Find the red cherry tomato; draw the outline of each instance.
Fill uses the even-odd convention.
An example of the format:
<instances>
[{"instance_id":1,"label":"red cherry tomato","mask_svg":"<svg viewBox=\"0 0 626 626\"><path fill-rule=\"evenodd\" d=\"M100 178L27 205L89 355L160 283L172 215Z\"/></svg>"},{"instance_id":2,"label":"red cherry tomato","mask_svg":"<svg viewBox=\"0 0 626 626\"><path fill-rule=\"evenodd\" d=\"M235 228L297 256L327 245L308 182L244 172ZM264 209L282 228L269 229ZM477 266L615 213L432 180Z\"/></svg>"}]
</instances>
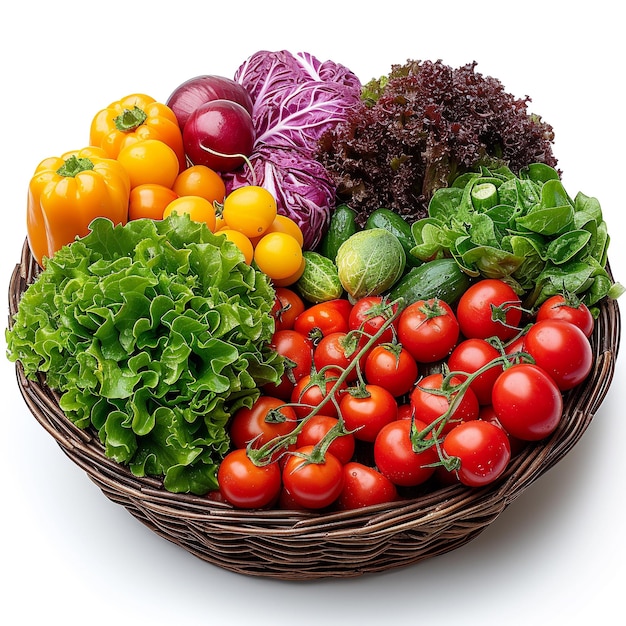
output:
<instances>
[{"instance_id":1,"label":"red cherry tomato","mask_svg":"<svg viewBox=\"0 0 626 626\"><path fill-rule=\"evenodd\" d=\"M389 503L397 499L398 495L396 485L375 468L354 461L345 464L343 469L344 477L344 485L336 503L338 510L353 510L373 505Z\"/></svg>"},{"instance_id":2,"label":"red cherry tomato","mask_svg":"<svg viewBox=\"0 0 626 626\"><path fill-rule=\"evenodd\" d=\"M337 366L338 371L347 369L355 360L359 353L359 348L357 344L357 340L355 336L344 332L332 332L321 338L315 349L313 356L313 361L315 366L318 371L325 367ZM350 382L354 381L358 378L359 370L355 364L346 375L346 380ZM360 360L360 369L363 369L365 362L365 354Z\"/></svg>"},{"instance_id":3,"label":"red cherry tomato","mask_svg":"<svg viewBox=\"0 0 626 626\"><path fill-rule=\"evenodd\" d=\"M287 435L293 431L298 423L295 411L281 399L265 395L261 395L250 408L242 407L234 413L229 428L230 437L234 447L239 448L244 448L254 440L254 447L258 448L276 437Z\"/></svg>"},{"instance_id":4,"label":"red cherry tomato","mask_svg":"<svg viewBox=\"0 0 626 626\"><path fill-rule=\"evenodd\" d=\"M268 395L284 399L290 399L295 383L305 375L310 373L313 362L313 344L308 338L293 330L286 329L276 331L272 338L271 345L274 350L286 358L285 371L278 384L268 383L263 388L264 392Z\"/></svg>"},{"instance_id":5,"label":"red cherry tomato","mask_svg":"<svg viewBox=\"0 0 626 626\"><path fill-rule=\"evenodd\" d=\"M411 406L417 419L427 424L432 424L443 416L450 409L450 402L447 397L437 392L442 390L444 378L442 373L433 373L419 380L410 397ZM446 423L442 428L441 433L447 433L455 426L460 423L477 419L479 412L479 403L472 389L468 388L464 393L462 398L454 410L449 416ZM453 388L461 384L461 380L454 375L449 381L452 394L450 398L455 399L456 393Z\"/></svg>"},{"instance_id":6,"label":"red cherry tomato","mask_svg":"<svg viewBox=\"0 0 626 626\"><path fill-rule=\"evenodd\" d=\"M591 312L584 302L572 297L561 294L557 294L549 298L542 303L537 311L536 320L539 321L546 319L560 319L572 323L580 328L588 338L590 337L594 328L594 319Z\"/></svg>"},{"instance_id":7,"label":"red cherry tomato","mask_svg":"<svg viewBox=\"0 0 626 626\"><path fill-rule=\"evenodd\" d=\"M295 319L293 328L298 332L313 339L318 339L333 332L347 332L349 329L348 325L349 309L351 309L351 305L347 300L341 299L329 301L316 304L306 309Z\"/></svg>"},{"instance_id":8,"label":"red cherry tomato","mask_svg":"<svg viewBox=\"0 0 626 626\"><path fill-rule=\"evenodd\" d=\"M521 320L522 315L520 299L511 286L499 279L483 279L469 287L463 294L459 300L456 313L462 335L466 338L480 338L499 337L502 341L506 341L514 337L519 331L517 327Z\"/></svg>"},{"instance_id":9,"label":"red cherry tomato","mask_svg":"<svg viewBox=\"0 0 626 626\"><path fill-rule=\"evenodd\" d=\"M306 308L304 302L295 291L287 287L275 287L275 302L272 310L272 314L275 318L275 330L293 329L295 320Z\"/></svg>"},{"instance_id":10,"label":"red cherry tomato","mask_svg":"<svg viewBox=\"0 0 626 626\"><path fill-rule=\"evenodd\" d=\"M418 452L414 451L411 439L412 424L410 420L402 419L386 424L380 431L374 442L374 457L376 466L381 473L397 486L409 487L416 486L425 482L435 473L435 464L439 459L438 454L434 445ZM415 419L414 424L417 431L423 430L428 425Z\"/></svg>"},{"instance_id":11,"label":"red cherry tomato","mask_svg":"<svg viewBox=\"0 0 626 626\"><path fill-rule=\"evenodd\" d=\"M340 402L340 411L347 429L354 432L355 438L362 441L374 441L378 433L383 426L397 419L397 403L393 395L383 387L376 385L366 384L363 390L358 389L354 392L348 392L344 394Z\"/></svg>"},{"instance_id":12,"label":"red cherry tomato","mask_svg":"<svg viewBox=\"0 0 626 626\"><path fill-rule=\"evenodd\" d=\"M367 356L364 369L365 377L369 383L378 385L388 390L393 396L398 397L408 393L412 388L418 376L418 366L412 355L403 347L399 344L382 344L374 347Z\"/></svg>"},{"instance_id":13,"label":"red cherry tomato","mask_svg":"<svg viewBox=\"0 0 626 626\"><path fill-rule=\"evenodd\" d=\"M494 385L492 394L494 411L500 423L507 433L524 441L534 441L542 439L553 433L561 421L563 406L562 394L554 380L541 368L534 364L526 363L519 363L510 366L499 376Z\"/></svg>"},{"instance_id":14,"label":"red cherry tomato","mask_svg":"<svg viewBox=\"0 0 626 626\"><path fill-rule=\"evenodd\" d=\"M333 428L337 429L339 425L339 418L318 413L307 419L303 424L296 441L296 446L301 447L318 444L327 434ZM328 449L342 464L347 463L353 456L355 449L355 439L353 433L347 433L339 436L333 440Z\"/></svg>"},{"instance_id":15,"label":"red cherry tomato","mask_svg":"<svg viewBox=\"0 0 626 626\"><path fill-rule=\"evenodd\" d=\"M416 301L405 308L400 315L398 322L398 337L400 342L411 354L418 363L430 363L443 359L448 356L456 344L459 336L459 325L456 317L451 307L444 301L437 299Z\"/></svg>"},{"instance_id":16,"label":"red cherry tomato","mask_svg":"<svg viewBox=\"0 0 626 626\"><path fill-rule=\"evenodd\" d=\"M472 338L464 340L456 346L448 359L449 371L473 374L500 356L500 352L485 339ZM491 393L494 382L503 370L503 365L499 364L491 367L475 378L470 384L470 388L475 393L480 405L491 404ZM459 374L458 379L465 380L466 376Z\"/></svg>"},{"instance_id":17,"label":"red cherry tomato","mask_svg":"<svg viewBox=\"0 0 626 626\"><path fill-rule=\"evenodd\" d=\"M545 370L554 380L561 391L568 390L583 382L589 374L593 365L593 352L589 340L578 326L561 319L544 319L532 325L525 336L524 343L524 350L532 356L536 365Z\"/></svg>"},{"instance_id":18,"label":"red cherry tomato","mask_svg":"<svg viewBox=\"0 0 626 626\"><path fill-rule=\"evenodd\" d=\"M316 407L323 403L323 413L334 417L338 417L338 409L339 403L343 394L347 388L347 383L343 382L336 390L333 395L332 391L337 383L337 373L327 369L323 374L316 372L313 374L307 374L298 380L294 387L290 398L291 402L299 405L293 407L299 417L305 417L310 413L313 407Z\"/></svg>"},{"instance_id":19,"label":"red cherry tomato","mask_svg":"<svg viewBox=\"0 0 626 626\"><path fill-rule=\"evenodd\" d=\"M335 456L330 453L326 453L323 462L312 462L304 458L312 453L314 446L305 446L296 450L287 460L283 468L282 478L285 489L290 495L294 502L308 509L321 509L330 506L339 496L343 487L344 478L343 471L343 466Z\"/></svg>"},{"instance_id":20,"label":"red cherry tomato","mask_svg":"<svg viewBox=\"0 0 626 626\"><path fill-rule=\"evenodd\" d=\"M350 330L359 330L364 332L367 336L361 338L362 343L366 343L369 338L377 333L381 328L390 318L397 309L397 305L391 305L384 300L382 296L371 295L358 299L352 307L349 317L348 322ZM397 318L384 331L376 343L392 342L394 338L397 327Z\"/></svg>"},{"instance_id":21,"label":"red cherry tomato","mask_svg":"<svg viewBox=\"0 0 626 626\"><path fill-rule=\"evenodd\" d=\"M278 499L281 489L281 472L277 463L273 462L267 465L261 466L255 465L248 455L245 449L241 448L228 453L220 464L217 477L220 492L225 500L235 507L249 509L263 508L272 504Z\"/></svg>"},{"instance_id":22,"label":"red cherry tomato","mask_svg":"<svg viewBox=\"0 0 626 626\"><path fill-rule=\"evenodd\" d=\"M459 459L460 467L455 471L461 483L473 487L478 487L486 485L497 479L505 470L509 462L511 455L509 440L505 432L494 424L478 420L475 420L458 425L445 436L442 447L445 454Z\"/></svg>"}]
</instances>

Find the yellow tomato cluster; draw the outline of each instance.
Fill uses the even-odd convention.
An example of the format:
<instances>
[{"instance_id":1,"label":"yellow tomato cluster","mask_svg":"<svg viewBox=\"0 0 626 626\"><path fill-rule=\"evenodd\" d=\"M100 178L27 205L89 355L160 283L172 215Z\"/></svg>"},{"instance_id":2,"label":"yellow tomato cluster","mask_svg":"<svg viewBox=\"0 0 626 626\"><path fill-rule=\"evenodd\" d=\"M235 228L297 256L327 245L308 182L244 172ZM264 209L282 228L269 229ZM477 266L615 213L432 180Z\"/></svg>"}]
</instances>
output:
<instances>
[{"instance_id":1,"label":"yellow tomato cluster","mask_svg":"<svg viewBox=\"0 0 626 626\"><path fill-rule=\"evenodd\" d=\"M271 278L275 286L286 286L295 283L303 273L305 261L302 252L303 234L297 223L288 217L278 213L275 198L267 189L254 185L246 185L233 190L226 196L215 232L226 236L241 249L248 263L254 262L260 270Z\"/></svg>"}]
</instances>

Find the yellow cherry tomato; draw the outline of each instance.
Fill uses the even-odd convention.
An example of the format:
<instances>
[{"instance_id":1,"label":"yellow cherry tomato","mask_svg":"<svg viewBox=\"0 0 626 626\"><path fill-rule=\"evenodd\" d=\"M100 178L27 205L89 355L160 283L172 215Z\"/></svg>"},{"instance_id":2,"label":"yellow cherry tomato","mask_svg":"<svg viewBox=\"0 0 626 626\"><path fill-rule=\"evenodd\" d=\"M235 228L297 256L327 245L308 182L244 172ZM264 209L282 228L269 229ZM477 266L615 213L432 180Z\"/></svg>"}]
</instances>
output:
<instances>
[{"instance_id":1,"label":"yellow cherry tomato","mask_svg":"<svg viewBox=\"0 0 626 626\"><path fill-rule=\"evenodd\" d=\"M305 269L306 261L303 257L303 259L299 269L294 273L286 278L280 279L273 279L272 282L275 287L287 287L294 284L303 274Z\"/></svg>"},{"instance_id":2,"label":"yellow cherry tomato","mask_svg":"<svg viewBox=\"0 0 626 626\"><path fill-rule=\"evenodd\" d=\"M168 204L163 212L164 219L173 213L182 214L187 213L192 221L205 222L211 231L215 231L216 220L215 209L212 203L205 198L198 196L180 196Z\"/></svg>"},{"instance_id":3,"label":"yellow cherry tomato","mask_svg":"<svg viewBox=\"0 0 626 626\"><path fill-rule=\"evenodd\" d=\"M298 271L302 264L303 257L301 248L297 240L292 236L288 234L280 232L273 232L265 235L258 242L254 250L254 259L260 270L266 274L272 279L279 280L287 278L293 275Z\"/></svg>"},{"instance_id":4,"label":"yellow cherry tomato","mask_svg":"<svg viewBox=\"0 0 626 626\"><path fill-rule=\"evenodd\" d=\"M301 247L303 246L304 240L303 234L298 224L293 220L287 216L281 214L277 214L274 220L265 232L264 234L267 234L271 232L283 232L292 235L298 242ZM256 245L262 236L253 239L253 245Z\"/></svg>"},{"instance_id":5,"label":"yellow cherry tomato","mask_svg":"<svg viewBox=\"0 0 626 626\"><path fill-rule=\"evenodd\" d=\"M131 188L148 183L158 184L171 188L176 179L179 169L178 157L173 149L162 141L155 139L146 139L129 144L122 148L116 160L126 169L130 179Z\"/></svg>"},{"instance_id":6,"label":"yellow cherry tomato","mask_svg":"<svg viewBox=\"0 0 626 626\"><path fill-rule=\"evenodd\" d=\"M133 188L130 193L129 208L129 219L132 220L142 218L147 218L161 220L165 209L167 205L178 197L175 191L169 188L159 184L148 183Z\"/></svg>"},{"instance_id":7,"label":"yellow cherry tomato","mask_svg":"<svg viewBox=\"0 0 626 626\"><path fill-rule=\"evenodd\" d=\"M219 174L206 166L198 164L191 166L179 173L172 187L175 192L180 196L189 195L201 196L212 202L224 203L225 192L225 183Z\"/></svg>"},{"instance_id":8,"label":"yellow cherry tomato","mask_svg":"<svg viewBox=\"0 0 626 626\"><path fill-rule=\"evenodd\" d=\"M224 200L222 214L229 228L238 230L250 238L258 237L266 232L277 216L277 207L275 199L271 193L263 187L252 185L246 185L233 190L228 194Z\"/></svg>"},{"instance_id":9,"label":"yellow cherry tomato","mask_svg":"<svg viewBox=\"0 0 626 626\"><path fill-rule=\"evenodd\" d=\"M230 241L236 245L244 255L245 261L249 266L252 263L254 252L252 244L249 238L239 231L229 228L222 228L215 234L225 236Z\"/></svg>"}]
</instances>

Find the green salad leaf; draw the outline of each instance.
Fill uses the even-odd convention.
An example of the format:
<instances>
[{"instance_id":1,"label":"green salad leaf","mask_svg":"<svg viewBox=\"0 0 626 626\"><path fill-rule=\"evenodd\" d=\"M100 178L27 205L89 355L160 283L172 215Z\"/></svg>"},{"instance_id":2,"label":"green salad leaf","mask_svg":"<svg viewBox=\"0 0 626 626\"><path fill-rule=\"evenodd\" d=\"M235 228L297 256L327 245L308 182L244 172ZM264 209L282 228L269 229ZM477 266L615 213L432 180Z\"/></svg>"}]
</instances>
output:
<instances>
[{"instance_id":1,"label":"green salad leaf","mask_svg":"<svg viewBox=\"0 0 626 626\"><path fill-rule=\"evenodd\" d=\"M269 346L275 323L270 313L274 298L273 288L265 274L246 264L240 251L225 238L213 235L205 225L191 221L187 215L175 215L161 221L142 219L117 227L104 218L93 221L90 234L59 250L23 295L12 325L6 332L8 359L21 362L28 379L44 373L48 386L60 392L60 407L78 428L95 428L109 458L128 466L136 476L162 476L166 490L202 494L217 487L216 471L230 444L226 427L231 415L242 406L251 407L264 383L280 381L285 361Z\"/></svg>"},{"instance_id":2,"label":"green salad leaf","mask_svg":"<svg viewBox=\"0 0 626 626\"><path fill-rule=\"evenodd\" d=\"M579 192L573 200L564 188L555 169L543 163L534 163L515 174L505 166L490 169L483 167L458 177L450 187L437 190L429 203L428 216L413 223L411 230L416 244L409 252L420 260L448 257L454 258L463 271L472 276L504 279L525 299L525 307L536 307L552 295L566 291L577 296L590 307L606 296L618 297L625 289L618 283L614 283L607 269L607 253L610 239L598 200Z\"/></svg>"}]
</instances>

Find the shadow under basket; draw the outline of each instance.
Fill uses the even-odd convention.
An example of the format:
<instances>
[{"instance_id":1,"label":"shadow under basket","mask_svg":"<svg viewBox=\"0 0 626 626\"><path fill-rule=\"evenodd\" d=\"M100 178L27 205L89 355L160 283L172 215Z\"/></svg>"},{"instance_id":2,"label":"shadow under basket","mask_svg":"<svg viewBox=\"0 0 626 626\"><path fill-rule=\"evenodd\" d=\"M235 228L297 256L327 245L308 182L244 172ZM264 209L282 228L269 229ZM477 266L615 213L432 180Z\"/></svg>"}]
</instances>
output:
<instances>
[{"instance_id":1,"label":"shadow under basket","mask_svg":"<svg viewBox=\"0 0 626 626\"><path fill-rule=\"evenodd\" d=\"M620 339L620 314L616 300L604 299L592 338L594 365L587 381L565 395L564 416L559 427L548 439L527 446L512 459L504 475L488 487L473 489L457 485L438 489L416 498L352 511L322 513L278 510L237 510L204 497L167 492L157 478L136 478L124 467L105 456L103 447L94 433L76 428L61 411L56 393L48 388L43 377L36 381L27 380L19 362L15 365L18 384L29 410L72 461L84 470L110 500L122 506L154 532L204 561L237 573L286 580L308 580L331 577L352 577L409 565L461 547L481 533L512 502L536 480L564 457L583 435L608 392L613 377ZM37 273L37 267L25 242L21 260L12 274L9 289L9 324L17 310L20 298Z\"/></svg>"}]
</instances>

